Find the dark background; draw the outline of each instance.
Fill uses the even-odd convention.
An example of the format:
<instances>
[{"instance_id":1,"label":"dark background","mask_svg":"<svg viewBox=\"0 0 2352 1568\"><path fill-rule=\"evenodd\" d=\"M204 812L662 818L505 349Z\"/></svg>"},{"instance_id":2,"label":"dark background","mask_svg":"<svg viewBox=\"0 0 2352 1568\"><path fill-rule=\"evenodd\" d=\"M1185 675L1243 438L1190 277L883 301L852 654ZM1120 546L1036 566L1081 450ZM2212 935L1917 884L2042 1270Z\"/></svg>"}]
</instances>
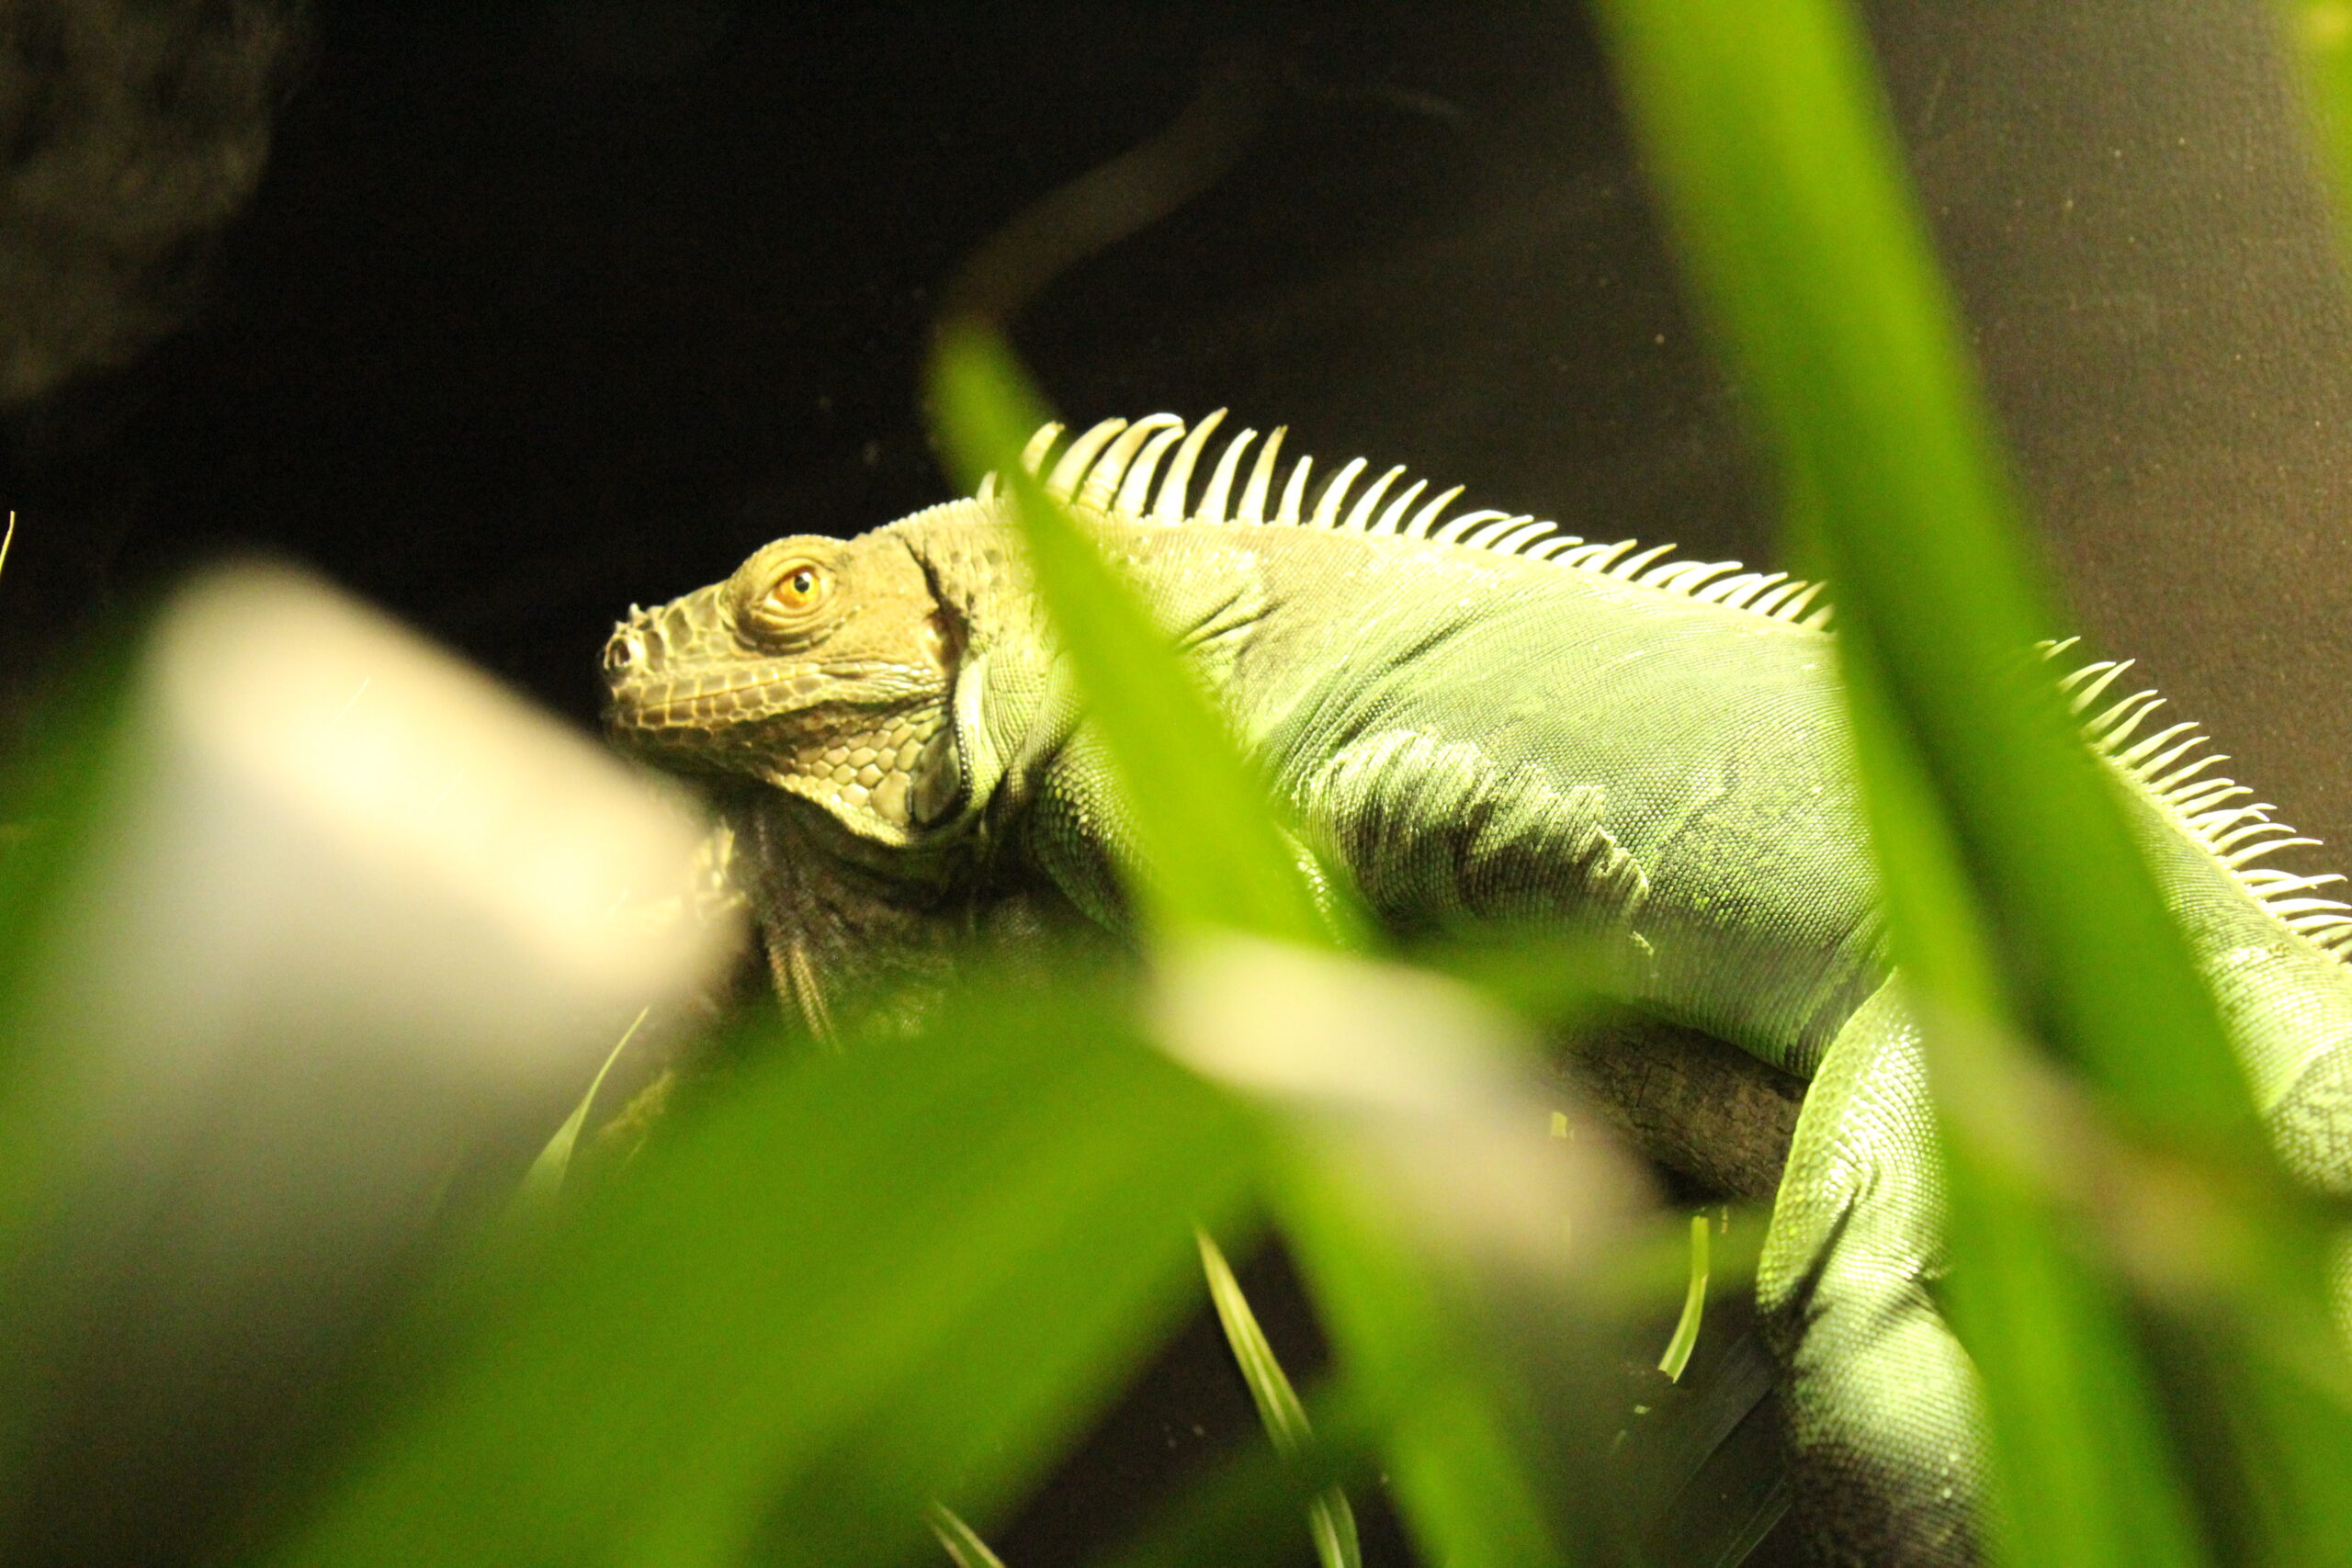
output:
<instances>
[{"instance_id":1,"label":"dark background","mask_svg":"<svg viewBox=\"0 0 2352 1568\"><path fill-rule=\"evenodd\" d=\"M917 372L938 291L962 257L1026 204L1162 128L1220 62L1248 53L1272 84L1263 127L1223 181L1186 209L1058 281L1019 323L1019 339L1049 394L1073 420L1230 406L1237 423L1291 424L1296 450L1396 463L1589 536L1679 540L1692 554L1770 561L1770 499L1740 439L1738 408L1687 310L1578 6L765 6L718 0L549 0L455 7L319 5L289 72L269 164L251 206L223 232L187 328L129 367L87 378L8 420L0 486L21 517L0 591L0 739L21 739L35 693L73 635L201 560L256 548L310 563L586 725L596 712L595 651L617 612L707 582L775 534L856 532L946 496L918 407ZM2286 818L2325 839L2352 837L2346 443L2352 326L2259 0L2138 0L2112 5L1905 0L1871 11L1900 124L2021 474L2083 622L2210 726ZM1250 1425L1239 1389L1196 1324L1190 1347L1098 1444L1092 1479L1057 1493L1001 1544L1017 1565L1058 1562L1135 1505L1113 1482Z\"/></svg>"},{"instance_id":2,"label":"dark background","mask_svg":"<svg viewBox=\"0 0 2352 1568\"><path fill-rule=\"evenodd\" d=\"M1694 553L1770 559L1768 506L1737 436L1737 411L1681 303L1581 8L1564 6L758 6L718 0L547 0L467 7L318 6L257 197L227 233L192 324L130 368L80 384L13 423L4 481L22 525L0 592L0 712L77 619L220 550L261 547L310 562L585 722L594 712L594 651L618 610L706 582L779 532L855 532L945 495L917 407L916 371L937 288L971 248L1031 200L1162 127L1237 43L1256 48L1275 85L1262 131L1224 181L1189 209L1063 279L1024 318L1020 336L1050 395L1074 419L1226 406L1331 461L1362 453L1597 536L1677 539ZM1919 178L2026 479L2085 622L2208 723L2290 819L2324 838L2352 829L2347 657L2334 614L2352 576L2344 513L2347 320L2257 0L2061 6L1905 0L1873 16Z\"/></svg>"}]
</instances>

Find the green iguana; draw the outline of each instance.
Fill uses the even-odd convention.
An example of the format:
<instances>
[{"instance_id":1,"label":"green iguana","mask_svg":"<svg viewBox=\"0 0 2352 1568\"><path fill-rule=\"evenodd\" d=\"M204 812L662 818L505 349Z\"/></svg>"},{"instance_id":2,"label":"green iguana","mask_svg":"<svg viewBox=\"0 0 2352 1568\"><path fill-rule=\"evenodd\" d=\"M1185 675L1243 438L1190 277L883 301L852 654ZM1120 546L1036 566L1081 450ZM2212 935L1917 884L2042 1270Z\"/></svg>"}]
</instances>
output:
<instances>
[{"instance_id":1,"label":"green iguana","mask_svg":"<svg viewBox=\"0 0 2352 1568\"><path fill-rule=\"evenodd\" d=\"M1542 922L1598 942L1626 998L1810 1082L1772 1219L1758 1297L1784 1374L1805 1525L1826 1561L1938 1565L1978 1561L1986 1465L1974 1375L1928 1294L1941 1269L1939 1177L1917 1036L1888 964L1826 621L1809 585L1625 543L1585 543L1530 516L1448 510L1458 497L1348 464L1307 503L1308 459L1277 486L1278 429L1241 471L1254 432L1233 438L1196 486L1216 415L1191 428L1162 415L1097 424L1053 457L1060 428L1039 431L1023 461L1091 525L1195 662L1295 818L1341 862L1379 921L1398 936ZM1123 922L1121 801L1057 671L1003 500L986 483L978 493L849 539L787 537L759 549L728 581L628 618L607 647L611 731L622 746L668 768L737 779L736 856L782 989L824 1029L831 997L933 965L956 940L1023 934L1075 911L1113 931ZM2352 1190L2352 908L2313 893L2332 880L2257 867L2265 852L2301 840L2213 767L2191 726L2152 728L2156 695L2106 696L2127 665L2101 661L2064 679L2090 740L2124 783L2142 840L2220 998L2250 1084L2289 1168L2331 1192Z\"/></svg>"}]
</instances>

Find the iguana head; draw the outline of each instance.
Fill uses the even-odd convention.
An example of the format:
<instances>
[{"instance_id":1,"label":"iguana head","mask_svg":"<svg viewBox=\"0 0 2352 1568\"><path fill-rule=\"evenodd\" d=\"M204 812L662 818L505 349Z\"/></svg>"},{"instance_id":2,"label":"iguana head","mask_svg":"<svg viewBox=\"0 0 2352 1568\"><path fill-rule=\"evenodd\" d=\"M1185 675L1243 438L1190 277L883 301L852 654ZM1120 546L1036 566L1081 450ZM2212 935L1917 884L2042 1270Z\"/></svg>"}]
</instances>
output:
<instances>
[{"instance_id":1,"label":"iguana head","mask_svg":"<svg viewBox=\"0 0 2352 1568\"><path fill-rule=\"evenodd\" d=\"M844 542L813 536L782 538L756 551L728 579L650 611L633 608L606 644L603 663L610 695L605 723L616 744L667 769L750 778L809 798L860 835L896 844L947 816L959 802L961 780L946 708L961 631L943 607L921 563L899 539L884 531Z\"/></svg>"}]
</instances>

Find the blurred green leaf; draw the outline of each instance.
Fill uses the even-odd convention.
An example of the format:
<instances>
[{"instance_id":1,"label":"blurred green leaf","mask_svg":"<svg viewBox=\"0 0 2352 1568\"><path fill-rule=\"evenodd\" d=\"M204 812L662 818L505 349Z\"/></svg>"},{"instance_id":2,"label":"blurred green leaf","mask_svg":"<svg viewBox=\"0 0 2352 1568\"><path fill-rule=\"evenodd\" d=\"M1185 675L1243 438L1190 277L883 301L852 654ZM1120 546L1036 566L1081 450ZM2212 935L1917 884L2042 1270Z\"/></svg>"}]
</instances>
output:
<instances>
[{"instance_id":1,"label":"blurred green leaf","mask_svg":"<svg viewBox=\"0 0 2352 1568\"><path fill-rule=\"evenodd\" d=\"M1159 926L1221 926L1318 945L1330 938L1326 916L1294 850L1277 826L1264 793L1206 693L1182 665L1136 592L1017 458L1033 431L1050 421L1001 338L986 328L963 324L944 333L933 369L933 396L947 447L967 479L994 469L1014 501L1038 594L1068 654L1074 680L1129 803L1145 867L1137 890L1148 918Z\"/></svg>"},{"instance_id":2,"label":"blurred green leaf","mask_svg":"<svg viewBox=\"0 0 2352 1568\"><path fill-rule=\"evenodd\" d=\"M1567 1457L1548 1440L1524 1386L1479 1343L1481 1324L1464 1301L1400 1235L1396 1226L1336 1164L1307 1147L1296 1151L1277 1194L1278 1215L1351 1375L1392 1400L1393 1418L1383 1442L1389 1484L1419 1545L1431 1560L1475 1568L1533 1568L1569 1562L1544 1476L1557 1483ZM1555 1332L1573 1335L1577 1325L1562 1321Z\"/></svg>"},{"instance_id":3,"label":"blurred green leaf","mask_svg":"<svg viewBox=\"0 0 2352 1568\"><path fill-rule=\"evenodd\" d=\"M25 731L36 739L0 763L0 1107L28 1089L37 1073L24 1053L33 1045L12 1017L40 976L44 930L78 872L100 824L109 820L127 768L138 761L125 754L122 719L132 691L130 677L141 639L117 626L111 636L62 660L65 673L50 690ZM11 1156L23 1153L13 1137L0 1136L0 1193L14 1190L5 1175Z\"/></svg>"},{"instance_id":4,"label":"blurred green leaf","mask_svg":"<svg viewBox=\"0 0 2352 1568\"><path fill-rule=\"evenodd\" d=\"M1313 1445L1313 1435L1303 1406L1266 1338L1224 1254L1205 1231L1196 1237L1220 1325L1272 1443L1285 1460L1296 1460ZM1322 1568L1360 1568L1361 1554L1353 1512L1342 1489L1333 1488L1317 1495L1308 1509L1311 1536Z\"/></svg>"},{"instance_id":5,"label":"blurred green leaf","mask_svg":"<svg viewBox=\"0 0 2352 1568\"><path fill-rule=\"evenodd\" d=\"M2026 1055L2004 1010L1992 955L1947 829L1913 755L1900 750L1863 637L1849 628L1841 654L1890 908L1906 962L1916 950L1927 978L1912 989L1931 1038L1949 1185L1953 1269L1944 1284L1954 1321L1984 1380L2008 1534L2003 1560L2023 1563L2164 1563L2201 1560L2159 1410L2111 1282L2091 1266L2034 1158L2048 1128L2035 1125L2032 1097L2019 1092Z\"/></svg>"},{"instance_id":6,"label":"blurred green leaf","mask_svg":"<svg viewBox=\"0 0 2352 1568\"><path fill-rule=\"evenodd\" d=\"M2319 160L2329 185L2343 260L2352 263L2352 6L2342 0L2273 0L2284 47L2298 69Z\"/></svg>"},{"instance_id":7,"label":"blurred green leaf","mask_svg":"<svg viewBox=\"0 0 2352 1568\"><path fill-rule=\"evenodd\" d=\"M2309 1381L2292 1374L2286 1359L2245 1354L2243 1346L2219 1336L2199 1345L2211 1376L2205 1406L2219 1411L2231 1427L2229 1434L2246 1457L2237 1469L2246 1483L2245 1522L2227 1556L2237 1561L2259 1560L2297 1568L2330 1568L2346 1561L2344 1543L2352 1540L2352 1492L2343 1457L2352 1450L2352 1423L2340 1402L2313 1395Z\"/></svg>"},{"instance_id":8,"label":"blurred green leaf","mask_svg":"<svg viewBox=\"0 0 2352 1568\"><path fill-rule=\"evenodd\" d=\"M128 634L95 643L62 661L66 675L51 689L26 732L37 739L0 762L0 1270L17 1269L42 1201L52 1199L84 1110L80 1066L28 1026L27 1015L53 950L59 916L87 864L96 825L109 819L127 761L122 720L131 687L128 676L140 639ZM25 1444L36 1440L38 1396L29 1387L30 1358L20 1353L0 1359L0 1488L8 1484ZM34 1293L18 1288L0 1296L0 1337L20 1348L36 1340Z\"/></svg>"},{"instance_id":9,"label":"blurred green leaf","mask_svg":"<svg viewBox=\"0 0 2352 1568\"><path fill-rule=\"evenodd\" d=\"M2123 1315L2040 1170L2011 1135L2035 1136L2017 1100L2028 1017L2137 1132L2212 1157L2206 1175L2238 1194L2241 1223L2269 1239L2256 1250L2284 1259L2309 1235L2269 1197L2252 1107L2211 998L2133 842L2116 784L2083 744L2034 648L2057 626L1947 299L1904 181L1857 27L1836 0L1772 0L1760 5L1603 0L1629 96L1693 272L1724 330L1781 459L1792 524L1831 570L1846 632L1842 647L1897 950L1928 1024L1953 1173L1954 1314L1990 1385L2014 1548L2050 1562L2191 1561L2199 1554ZM2316 1306L2316 1271L2289 1259L2262 1281L2292 1312ZM2337 1467L2349 1460L2321 1423L2289 1423L2271 1436Z\"/></svg>"},{"instance_id":10,"label":"blurred green leaf","mask_svg":"<svg viewBox=\"0 0 2352 1568\"><path fill-rule=\"evenodd\" d=\"M1025 440L1049 418L995 327L967 320L944 329L933 367L932 392L946 448L967 481L995 470L1016 504L1035 584L1126 797L1148 875L1137 890L1157 935L1217 926L1317 946L1339 937L1295 847L1276 824L1263 790L1209 699L1181 664L1136 591L1017 459ZM1385 1443L1408 1518L1434 1557L1471 1567L1561 1562L1539 1476L1556 1472L1533 1424L1508 1413L1513 1393L1487 1365L1453 1301L1441 1299L1427 1260L1397 1246L1388 1218L1327 1160L1307 1152L1281 1164L1273 1199L1347 1366L1384 1393L1412 1385L1426 1394L1396 1404L1396 1424Z\"/></svg>"},{"instance_id":11,"label":"blurred green leaf","mask_svg":"<svg viewBox=\"0 0 2352 1568\"><path fill-rule=\"evenodd\" d=\"M885 1560L919 1543L931 1498L985 1513L1034 1478L1182 1303L1192 1224L1234 1213L1245 1191L1253 1139L1228 1102L1142 1044L1119 991L1067 976L1054 988L962 998L915 1040L866 1042L848 1056L806 1055L744 1072L728 1098L664 1130L627 1173L456 1289L412 1343L397 1416L364 1450L277 1560L309 1564L737 1561L752 1540L775 1562Z\"/></svg>"},{"instance_id":12,"label":"blurred green leaf","mask_svg":"<svg viewBox=\"0 0 2352 1568\"><path fill-rule=\"evenodd\" d=\"M1834 574L1841 622L1871 637L1905 743L1919 749L1964 859L2018 955L2031 955L2042 988L2030 999L2057 1048L2138 1120L2196 1145L2257 1147L2251 1105L2214 1006L2131 837L2116 786L2087 750L2035 649L2060 628L1946 296L1902 175L1860 34L1838 0L1603 0L1634 108L1688 259L1755 400Z\"/></svg>"},{"instance_id":13,"label":"blurred green leaf","mask_svg":"<svg viewBox=\"0 0 2352 1568\"><path fill-rule=\"evenodd\" d=\"M2279 1346L2274 1359L2254 1358L2240 1371L2248 1386L2221 1393L2222 1408L2244 1417L2237 1440L2256 1456L2245 1468L2252 1480L2252 1510L2265 1520L2267 1539L2296 1543L2298 1520L2314 1520L2303 1544L2312 1562L2340 1560L2352 1546L2352 1489L2344 1486L2345 1455L2352 1452L2352 1411L2342 1399L2314 1398L2307 1385L2312 1379L2284 1371L2298 1361L2341 1350L2341 1340L2318 1332L2322 1324L2288 1329L2299 1340L2329 1340L2324 1344ZM2352 6L2342 0L2277 0L2285 45L2299 70L2337 230L2339 267L2352 280ZM2315 1426L2324 1430L2299 1441L2270 1443L2269 1433Z\"/></svg>"}]
</instances>

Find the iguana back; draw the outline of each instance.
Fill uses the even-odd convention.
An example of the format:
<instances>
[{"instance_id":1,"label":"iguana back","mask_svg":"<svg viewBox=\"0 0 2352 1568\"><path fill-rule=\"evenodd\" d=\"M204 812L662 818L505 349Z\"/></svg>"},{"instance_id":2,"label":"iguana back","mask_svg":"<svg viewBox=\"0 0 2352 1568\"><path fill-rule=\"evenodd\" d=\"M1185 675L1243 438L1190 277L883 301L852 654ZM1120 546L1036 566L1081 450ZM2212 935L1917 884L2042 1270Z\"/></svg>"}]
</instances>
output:
<instances>
[{"instance_id":1,"label":"iguana back","mask_svg":"<svg viewBox=\"0 0 2352 1568\"><path fill-rule=\"evenodd\" d=\"M1817 1540L1841 1562L1974 1562L1986 1469L1974 1377L1927 1290L1943 1267L1941 1177L1917 1030L1879 939L1878 890L1859 811L1831 641L1809 588L1773 575L1566 537L1532 517L1462 513L1349 465L1307 506L1305 458L1275 494L1277 430L1242 479L1246 432L1193 483L1215 418L1189 431L1167 415L1097 425L1061 451L1046 479L1125 565L1197 666L1298 823L1336 857L1385 927L1399 935L1536 924L1591 938L1628 998L1813 1079L1777 1201L1758 1294L1789 1375L1792 1434ZM756 783L736 809L753 846L746 867L782 986L819 1017L836 976L891 971L982 927L1028 934L1067 907L1118 930L1127 852L1123 802L1073 704L1022 570L1006 502L982 491L849 540L783 539L755 554L730 580L625 622L607 653L616 738L669 764ZM2290 1169L2319 1187L2352 1191L2352 911L2313 890L2332 881L2261 868L2261 856L2298 839L2214 766L2190 726L2154 728L2154 694L2109 696L2126 667L2105 661L2063 676L2221 1006L2250 1084ZM1048 426L1023 460L1042 471L1061 434Z\"/></svg>"},{"instance_id":2,"label":"iguana back","mask_svg":"<svg viewBox=\"0 0 2352 1568\"><path fill-rule=\"evenodd\" d=\"M1628 996L1802 1074L1880 976L1874 885L1857 813L1826 634L1810 626L1641 581L1672 568L1610 572L1474 543L1284 524L1135 522L1112 511L1091 519L1218 691L1232 722L1305 828L1327 842L1387 929L1404 937L1505 924L1572 926L1603 941ZM1069 753L1063 716L1031 705L1037 671L993 653L980 707L1006 735L996 743L1024 757L1043 794L1103 803L1091 752ZM884 530L933 564L960 558L958 534L1003 528L1000 502L939 508ZM1091 908L1107 904L1086 868L1091 843L1040 842L1063 830L1059 819L1031 827L1029 848Z\"/></svg>"}]
</instances>

